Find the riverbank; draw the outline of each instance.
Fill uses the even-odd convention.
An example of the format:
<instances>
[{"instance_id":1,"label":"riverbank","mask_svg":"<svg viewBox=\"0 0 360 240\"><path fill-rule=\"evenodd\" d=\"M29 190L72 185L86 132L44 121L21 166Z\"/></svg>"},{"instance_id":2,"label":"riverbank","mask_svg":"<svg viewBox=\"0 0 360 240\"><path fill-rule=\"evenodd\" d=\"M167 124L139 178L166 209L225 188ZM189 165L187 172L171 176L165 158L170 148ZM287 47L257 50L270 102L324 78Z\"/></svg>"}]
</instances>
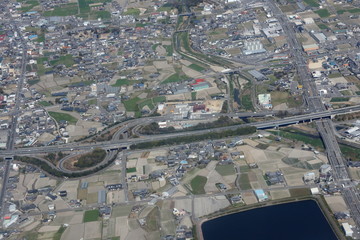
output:
<instances>
[{"instance_id":1,"label":"riverbank","mask_svg":"<svg viewBox=\"0 0 360 240\"><path fill-rule=\"evenodd\" d=\"M204 240L202 229L202 225L206 222L214 219L232 214L237 213L248 211L259 208L267 207L289 203L298 202L309 200L315 201L328 223L334 233L339 240L347 240L343 233L339 224L335 218L334 218L332 213L323 196L303 196L305 197L289 198L278 200L263 202L255 204L237 207L231 206L227 208L206 216L200 219L195 225L196 233L197 237L196 239L200 240Z\"/></svg>"}]
</instances>

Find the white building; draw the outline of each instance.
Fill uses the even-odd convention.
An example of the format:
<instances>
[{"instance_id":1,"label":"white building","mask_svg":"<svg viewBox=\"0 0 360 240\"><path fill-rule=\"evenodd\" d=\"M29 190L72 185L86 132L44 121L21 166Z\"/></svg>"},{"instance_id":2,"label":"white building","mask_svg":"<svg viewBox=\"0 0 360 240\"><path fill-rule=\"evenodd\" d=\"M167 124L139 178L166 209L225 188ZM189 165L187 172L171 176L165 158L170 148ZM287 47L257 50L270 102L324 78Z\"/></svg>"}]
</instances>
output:
<instances>
[{"instance_id":1,"label":"white building","mask_svg":"<svg viewBox=\"0 0 360 240\"><path fill-rule=\"evenodd\" d=\"M248 55L262 53L266 52L267 51L263 48L263 44L258 40L254 40L256 41L245 41L244 44L244 48L243 53L246 55Z\"/></svg>"},{"instance_id":2,"label":"white building","mask_svg":"<svg viewBox=\"0 0 360 240\"><path fill-rule=\"evenodd\" d=\"M344 230L346 236L348 237L352 237L353 233L353 229L352 231L350 224L349 226L349 223L342 223L342 226Z\"/></svg>"},{"instance_id":3,"label":"white building","mask_svg":"<svg viewBox=\"0 0 360 240\"><path fill-rule=\"evenodd\" d=\"M305 173L304 175L304 179L305 183L307 181L314 181L316 177L314 172L307 172L309 173Z\"/></svg>"},{"instance_id":4,"label":"white building","mask_svg":"<svg viewBox=\"0 0 360 240\"><path fill-rule=\"evenodd\" d=\"M258 97L259 104L264 108L269 109L273 108L272 107L271 100L271 95L269 94L259 94Z\"/></svg>"}]
</instances>

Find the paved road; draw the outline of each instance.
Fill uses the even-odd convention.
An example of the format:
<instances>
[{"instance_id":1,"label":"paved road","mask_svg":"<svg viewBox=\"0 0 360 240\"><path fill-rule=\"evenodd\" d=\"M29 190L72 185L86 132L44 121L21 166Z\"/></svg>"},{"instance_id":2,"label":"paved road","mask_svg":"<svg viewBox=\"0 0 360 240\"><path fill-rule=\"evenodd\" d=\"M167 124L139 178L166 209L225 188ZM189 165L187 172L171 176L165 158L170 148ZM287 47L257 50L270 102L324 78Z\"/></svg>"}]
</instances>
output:
<instances>
[{"instance_id":1,"label":"paved road","mask_svg":"<svg viewBox=\"0 0 360 240\"><path fill-rule=\"evenodd\" d=\"M325 111L289 117L277 120L273 120L262 122L257 122L233 126L224 127L194 131L165 134L146 136L138 138L116 140L118 141L103 142L92 144L71 143L69 144L57 145L40 147L22 148L11 150L1 151L0 156L13 155L17 154L22 155L33 154L31 155L42 154L51 152L80 150L89 150L93 148L100 148L109 149L123 147L127 147L134 144L156 140L160 140L183 136L197 135L212 132L220 132L226 130L233 130L243 126L254 126L260 129L272 128L282 126L299 123L305 121L328 118L334 115L360 111L360 106L349 107L330 111Z\"/></svg>"},{"instance_id":2,"label":"paved road","mask_svg":"<svg viewBox=\"0 0 360 240\"><path fill-rule=\"evenodd\" d=\"M7 145L7 151L12 152L14 148L14 143L16 134L17 120L18 116L20 112L20 107L22 103L21 92L22 91L25 79L26 67L27 59L26 42L23 37L21 32L15 22L13 22L13 30L19 34L20 40L20 49L22 50L21 67L21 74L19 79L17 83L17 90L15 94L15 102L14 111L11 117L11 125L8 138ZM2 181L3 180L0 198L0 216L4 216L6 212L5 206L6 196L6 191L10 170L11 162L14 158L11 156L7 156L5 159L6 162ZM3 217L0 220L1 226L2 228L2 223Z\"/></svg>"}]
</instances>

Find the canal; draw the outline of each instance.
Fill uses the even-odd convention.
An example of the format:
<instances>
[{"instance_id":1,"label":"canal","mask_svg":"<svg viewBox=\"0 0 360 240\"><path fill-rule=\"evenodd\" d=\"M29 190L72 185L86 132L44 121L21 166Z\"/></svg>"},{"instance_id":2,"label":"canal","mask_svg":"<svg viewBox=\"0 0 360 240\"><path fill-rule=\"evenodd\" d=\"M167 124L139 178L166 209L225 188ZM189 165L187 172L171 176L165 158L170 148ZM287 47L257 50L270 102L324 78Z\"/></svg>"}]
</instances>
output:
<instances>
[{"instance_id":1,"label":"canal","mask_svg":"<svg viewBox=\"0 0 360 240\"><path fill-rule=\"evenodd\" d=\"M312 200L295 202L259 208L224 216L204 222L202 225L202 229L204 240L218 240L222 239L231 240L289 240L336 240L338 239L326 219L316 202Z\"/></svg>"}]
</instances>

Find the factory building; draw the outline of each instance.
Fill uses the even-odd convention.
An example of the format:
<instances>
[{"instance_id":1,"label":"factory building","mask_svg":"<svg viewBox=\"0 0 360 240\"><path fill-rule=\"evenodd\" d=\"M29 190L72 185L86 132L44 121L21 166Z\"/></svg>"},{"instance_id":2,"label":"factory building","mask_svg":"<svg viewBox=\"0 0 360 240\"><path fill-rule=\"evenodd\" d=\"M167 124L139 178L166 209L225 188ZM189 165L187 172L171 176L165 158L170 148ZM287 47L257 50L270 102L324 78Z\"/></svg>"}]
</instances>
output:
<instances>
[{"instance_id":1,"label":"factory building","mask_svg":"<svg viewBox=\"0 0 360 240\"><path fill-rule=\"evenodd\" d=\"M263 48L263 44L258 40L254 41L245 41L244 44L244 48L243 53L246 55L250 55L254 54L263 53L267 51Z\"/></svg>"},{"instance_id":2,"label":"factory building","mask_svg":"<svg viewBox=\"0 0 360 240\"><path fill-rule=\"evenodd\" d=\"M257 189L255 190L254 191L256 196L259 202L262 202L268 200L268 196L266 194L263 189Z\"/></svg>"},{"instance_id":3,"label":"factory building","mask_svg":"<svg viewBox=\"0 0 360 240\"><path fill-rule=\"evenodd\" d=\"M267 109L272 109L271 99L271 95L269 94L259 94L258 97L259 104L264 108Z\"/></svg>"},{"instance_id":4,"label":"factory building","mask_svg":"<svg viewBox=\"0 0 360 240\"><path fill-rule=\"evenodd\" d=\"M350 223L342 223L342 226L344 230L346 236L348 237L352 237L353 235L353 230L352 230L350 225L348 224Z\"/></svg>"}]
</instances>

